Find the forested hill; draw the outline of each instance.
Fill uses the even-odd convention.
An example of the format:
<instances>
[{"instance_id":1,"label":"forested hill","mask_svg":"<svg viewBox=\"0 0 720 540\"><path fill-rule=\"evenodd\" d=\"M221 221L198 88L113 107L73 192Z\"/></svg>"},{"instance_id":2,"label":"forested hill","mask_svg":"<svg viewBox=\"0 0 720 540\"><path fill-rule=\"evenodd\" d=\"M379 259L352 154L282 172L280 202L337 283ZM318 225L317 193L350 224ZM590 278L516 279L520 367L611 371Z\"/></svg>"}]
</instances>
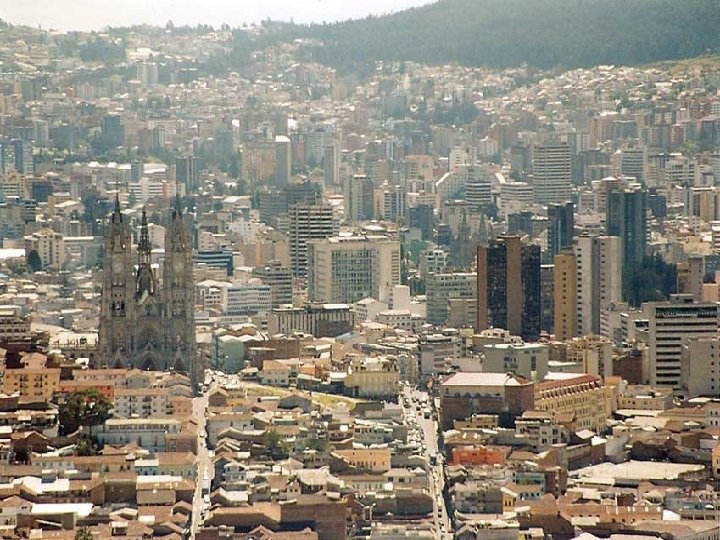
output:
<instances>
[{"instance_id":1,"label":"forested hill","mask_svg":"<svg viewBox=\"0 0 720 540\"><path fill-rule=\"evenodd\" d=\"M324 45L311 51L318 61L340 68L348 69L377 60L411 60L427 63L455 62L471 66L510 67L524 63L541 68L560 66L568 68L606 64L640 64L663 60L686 58L720 51L720 2L716 0L441 0L433 4L384 16L324 25L286 25L276 38L312 37L321 40Z\"/></svg>"}]
</instances>

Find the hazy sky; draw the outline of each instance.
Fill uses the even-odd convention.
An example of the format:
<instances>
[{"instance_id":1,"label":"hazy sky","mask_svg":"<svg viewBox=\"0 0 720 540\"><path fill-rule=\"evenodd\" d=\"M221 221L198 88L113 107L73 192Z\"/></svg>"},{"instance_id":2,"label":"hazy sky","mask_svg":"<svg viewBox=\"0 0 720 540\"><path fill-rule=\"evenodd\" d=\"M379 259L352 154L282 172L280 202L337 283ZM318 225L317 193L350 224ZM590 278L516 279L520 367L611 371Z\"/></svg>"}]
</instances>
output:
<instances>
[{"instance_id":1,"label":"hazy sky","mask_svg":"<svg viewBox=\"0 0 720 540\"><path fill-rule=\"evenodd\" d=\"M410 7L431 3L431 0L0 0L0 18L12 23L66 30L82 30L97 29L107 26L123 26L142 23L163 25L170 19L176 25L204 23L216 26L225 23L236 26L246 22L256 22L269 17L275 20L288 20L292 18L297 22L313 22L332 21L400 10Z\"/></svg>"}]
</instances>

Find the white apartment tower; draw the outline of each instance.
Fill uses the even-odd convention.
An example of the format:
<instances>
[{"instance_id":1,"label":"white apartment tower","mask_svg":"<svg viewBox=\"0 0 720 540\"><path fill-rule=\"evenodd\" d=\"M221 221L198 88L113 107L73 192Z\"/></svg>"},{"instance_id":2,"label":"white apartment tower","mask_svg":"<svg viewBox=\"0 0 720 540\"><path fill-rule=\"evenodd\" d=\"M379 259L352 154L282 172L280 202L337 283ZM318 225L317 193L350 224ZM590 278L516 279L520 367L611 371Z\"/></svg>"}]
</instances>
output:
<instances>
[{"instance_id":1,"label":"white apartment tower","mask_svg":"<svg viewBox=\"0 0 720 540\"><path fill-rule=\"evenodd\" d=\"M599 335L600 329L601 312L613 303L621 302L622 292L622 255L621 238L613 236L598 236L582 235L576 238L574 246L576 265L576 277L577 295L576 300L577 312L576 329L577 335L581 336L594 334Z\"/></svg>"}]
</instances>

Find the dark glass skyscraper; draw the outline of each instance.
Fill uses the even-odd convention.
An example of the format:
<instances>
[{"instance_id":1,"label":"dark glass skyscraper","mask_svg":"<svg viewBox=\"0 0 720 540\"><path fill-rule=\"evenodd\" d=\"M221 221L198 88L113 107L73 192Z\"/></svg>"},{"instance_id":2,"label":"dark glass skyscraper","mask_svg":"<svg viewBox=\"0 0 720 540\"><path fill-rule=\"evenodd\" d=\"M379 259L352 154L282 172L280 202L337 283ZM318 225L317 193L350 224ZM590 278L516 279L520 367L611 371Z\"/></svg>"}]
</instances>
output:
<instances>
[{"instance_id":1,"label":"dark glass skyscraper","mask_svg":"<svg viewBox=\"0 0 720 540\"><path fill-rule=\"evenodd\" d=\"M541 299L540 248L534 245L523 245L519 236L507 236L499 239L487 247L479 246L477 252L477 292L478 298L477 331L493 327L506 329L528 341L534 341L539 338L540 330Z\"/></svg>"},{"instance_id":2,"label":"dark glass skyscraper","mask_svg":"<svg viewBox=\"0 0 720 540\"><path fill-rule=\"evenodd\" d=\"M607 235L621 237L623 258L622 265L624 273L642 262L647 252L647 218L648 198L647 191L639 186L613 191L608 196L606 223Z\"/></svg>"},{"instance_id":3,"label":"dark glass skyscraper","mask_svg":"<svg viewBox=\"0 0 720 540\"><path fill-rule=\"evenodd\" d=\"M572 247L574 228L574 205L571 201L563 204L554 204L548 205L548 241L547 262L551 263L554 257L560 250Z\"/></svg>"}]
</instances>

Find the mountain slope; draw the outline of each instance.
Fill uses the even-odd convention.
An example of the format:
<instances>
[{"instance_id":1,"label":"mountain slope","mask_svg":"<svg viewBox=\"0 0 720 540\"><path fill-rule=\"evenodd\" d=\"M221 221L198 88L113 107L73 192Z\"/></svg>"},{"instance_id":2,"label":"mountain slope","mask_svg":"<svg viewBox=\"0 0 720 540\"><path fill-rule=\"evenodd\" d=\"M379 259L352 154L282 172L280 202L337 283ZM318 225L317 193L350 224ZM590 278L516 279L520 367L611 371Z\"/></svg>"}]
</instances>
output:
<instances>
[{"instance_id":1,"label":"mountain slope","mask_svg":"<svg viewBox=\"0 0 720 540\"><path fill-rule=\"evenodd\" d=\"M473 66L509 67L524 63L543 68L562 66L567 68L603 64L636 64L695 56L720 50L720 11L717 0L441 0L433 4L389 15L327 25L287 25L274 38L312 37L325 43L312 50L313 57L324 63L346 69L377 60L411 60L429 63L455 62Z\"/></svg>"}]
</instances>

